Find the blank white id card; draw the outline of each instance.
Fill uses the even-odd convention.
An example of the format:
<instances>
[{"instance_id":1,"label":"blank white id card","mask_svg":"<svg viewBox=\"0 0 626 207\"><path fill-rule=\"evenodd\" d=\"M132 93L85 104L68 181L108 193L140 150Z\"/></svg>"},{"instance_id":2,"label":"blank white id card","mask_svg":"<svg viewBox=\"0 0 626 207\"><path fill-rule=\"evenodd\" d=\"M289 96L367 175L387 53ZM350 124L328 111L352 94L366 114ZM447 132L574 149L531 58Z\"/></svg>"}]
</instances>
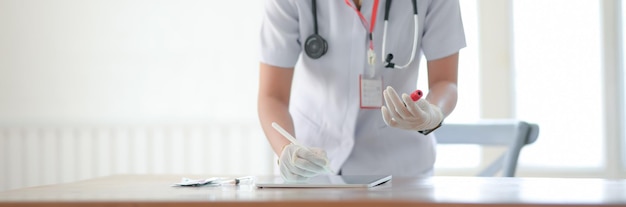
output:
<instances>
[{"instance_id":1,"label":"blank white id card","mask_svg":"<svg viewBox=\"0 0 626 207\"><path fill-rule=\"evenodd\" d=\"M360 108L365 109L380 109L383 104L383 84L382 77L366 78L361 75L359 76L360 90Z\"/></svg>"}]
</instances>

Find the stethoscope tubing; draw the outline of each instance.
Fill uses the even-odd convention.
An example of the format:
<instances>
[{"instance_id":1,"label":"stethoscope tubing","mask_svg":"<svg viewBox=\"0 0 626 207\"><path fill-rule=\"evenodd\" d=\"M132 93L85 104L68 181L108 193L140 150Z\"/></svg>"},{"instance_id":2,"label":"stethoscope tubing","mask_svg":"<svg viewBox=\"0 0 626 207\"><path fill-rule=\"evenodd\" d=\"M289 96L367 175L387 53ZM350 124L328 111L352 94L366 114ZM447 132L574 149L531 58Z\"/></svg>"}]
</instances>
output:
<instances>
[{"instance_id":1,"label":"stethoscope tubing","mask_svg":"<svg viewBox=\"0 0 626 207\"><path fill-rule=\"evenodd\" d=\"M414 30L413 45L409 59L407 63L403 65L399 65L391 62L393 58L393 53L385 54L386 48L386 43L388 28L388 20L391 2L391 0L386 0L385 5L385 10L383 26L383 33L381 53L382 58L381 59L384 63L384 68L401 69L406 69L414 60L417 52L417 48L419 40L419 21L416 0L412 0L413 8ZM314 59L318 59L325 54L328 48L328 44L318 33L317 11L316 4L316 0L312 0L312 12L314 20L314 34L308 37L305 43L305 51L308 56ZM370 41L370 49L373 53L373 46ZM369 36L371 37L371 30ZM348 0L346 0L347 4ZM373 22L372 27L373 29Z\"/></svg>"},{"instance_id":2,"label":"stethoscope tubing","mask_svg":"<svg viewBox=\"0 0 626 207\"><path fill-rule=\"evenodd\" d=\"M386 44L388 25L388 21L387 17L389 6L385 7L386 11L385 18L383 24L383 38L381 52L381 60L385 60L385 67L389 68L398 69L405 69L414 61L417 50L417 46L419 41L419 20L417 12L416 3L417 2L413 1L414 11L413 17L414 21L414 32L413 45L410 57L408 62L404 65L393 64L385 57L389 55L385 53L386 49Z\"/></svg>"}]
</instances>

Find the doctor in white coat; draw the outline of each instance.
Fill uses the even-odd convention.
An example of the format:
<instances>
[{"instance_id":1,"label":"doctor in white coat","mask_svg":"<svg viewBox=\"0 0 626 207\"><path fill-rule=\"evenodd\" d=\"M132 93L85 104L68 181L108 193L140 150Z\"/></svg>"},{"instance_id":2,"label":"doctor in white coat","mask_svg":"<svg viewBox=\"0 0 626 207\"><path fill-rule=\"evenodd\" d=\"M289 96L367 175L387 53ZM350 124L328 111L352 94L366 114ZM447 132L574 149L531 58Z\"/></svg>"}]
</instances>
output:
<instances>
[{"instance_id":1,"label":"doctor in white coat","mask_svg":"<svg viewBox=\"0 0 626 207\"><path fill-rule=\"evenodd\" d=\"M284 179L292 181L304 180L330 170L344 175L357 174L386 174L406 176L427 176L432 174L435 157L436 131L432 133L453 110L457 101L457 77L459 50L466 46L458 0L363 0L267 0L260 35L260 77L258 99L258 113L261 125L272 148L278 157L280 172ZM415 102L407 95L416 90L420 58L423 54L427 62L428 95ZM297 139L300 145L293 145L271 126L271 122L276 122Z\"/></svg>"}]
</instances>

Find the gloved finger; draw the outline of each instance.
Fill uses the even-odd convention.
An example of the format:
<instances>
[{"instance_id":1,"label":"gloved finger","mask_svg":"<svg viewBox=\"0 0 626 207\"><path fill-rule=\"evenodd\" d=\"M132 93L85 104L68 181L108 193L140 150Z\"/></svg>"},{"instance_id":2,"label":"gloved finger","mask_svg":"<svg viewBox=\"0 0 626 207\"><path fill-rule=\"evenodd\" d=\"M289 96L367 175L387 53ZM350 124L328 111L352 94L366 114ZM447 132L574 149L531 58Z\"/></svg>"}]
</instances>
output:
<instances>
[{"instance_id":1,"label":"gloved finger","mask_svg":"<svg viewBox=\"0 0 626 207\"><path fill-rule=\"evenodd\" d=\"M399 114L398 113L396 109L396 106L391 99L391 96L393 95L390 95L388 90L384 90L386 91L383 91L383 96L384 100L392 119L402 119L402 116Z\"/></svg>"},{"instance_id":2,"label":"gloved finger","mask_svg":"<svg viewBox=\"0 0 626 207\"><path fill-rule=\"evenodd\" d=\"M381 109L382 116L384 121L388 126L395 127L397 123L393 120L391 115L389 111L390 110L386 108L388 107L382 106Z\"/></svg>"},{"instance_id":3,"label":"gloved finger","mask_svg":"<svg viewBox=\"0 0 626 207\"><path fill-rule=\"evenodd\" d=\"M298 168L297 173L303 176L307 177L311 177L324 172L326 171L325 167L313 163L305 159L299 158L295 158L293 166L296 168Z\"/></svg>"},{"instance_id":4,"label":"gloved finger","mask_svg":"<svg viewBox=\"0 0 626 207\"><path fill-rule=\"evenodd\" d=\"M314 148L309 148L309 150L320 157L325 158L328 163L327 159L327 156L326 151L320 148L316 148L312 147Z\"/></svg>"},{"instance_id":5,"label":"gloved finger","mask_svg":"<svg viewBox=\"0 0 626 207\"><path fill-rule=\"evenodd\" d=\"M328 173L337 174L329 168L330 160L329 162L328 157L326 151L320 148L309 148L312 152L320 157L324 158L326 162L326 165L324 167L324 171L322 172L330 172Z\"/></svg>"},{"instance_id":6,"label":"gloved finger","mask_svg":"<svg viewBox=\"0 0 626 207\"><path fill-rule=\"evenodd\" d=\"M439 108L437 106L433 105L428 102L424 100L425 101L418 101L417 104L421 111L425 114L424 117L428 117L428 120L424 120L425 124L426 122L429 127L434 127L440 123L443 119L443 115Z\"/></svg>"},{"instance_id":7,"label":"gloved finger","mask_svg":"<svg viewBox=\"0 0 626 207\"><path fill-rule=\"evenodd\" d=\"M394 127L402 129L405 129L410 130L414 128L417 122L414 120L412 120L413 118L411 120L407 120L403 119L399 120L396 120L395 123Z\"/></svg>"},{"instance_id":8,"label":"gloved finger","mask_svg":"<svg viewBox=\"0 0 626 207\"><path fill-rule=\"evenodd\" d=\"M281 170L284 170L297 175L305 177L310 177L314 176L318 173L317 172L305 169L295 166L295 163L299 162L298 159L299 159L296 153L301 149L306 149L302 147L297 145L289 144L291 145L287 145L281 154L280 158L280 164Z\"/></svg>"},{"instance_id":9,"label":"gloved finger","mask_svg":"<svg viewBox=\"0 0 626 207\"><path fill-rule=\"evenodd\" d=\"M402 98L405 103L406 103L408 111L410 112L412 116L421 116L421 109L419 108L417 103L413 101L411 97L407 94L403 94ZM420 101L424 100L422 99L418 100Z\"/></svg>"},{"instance_id":10,"label":"gloved finger","mask_svg":"<svg viewBox=\"0 0 626 207\"><path fill-rule=\"evenodd\" d=\"M307 149L302 148L298 148L294 155L292 162L294 166L303 170L315 173L320 173L325 171L325 167L328 161L325 157L321 157L319 156Z\"/></svg>"},{"instance_id":11,"label":"gloved finger","mask_svg":"<svg viewBox=\"0 0 626 207\"><path fill-rule=\"evenodd\" d=\"M287 167L290 172L296 175L304 177L312 177L320 174L322 171L314 169L312 170L306 169L300 166L298 165L300 164L295 164L288 166ZM302 160L294 160L294 163L298 163ZM308 167L310 166L306 166L304 167Z\"/></svg>"},{"instance_id":12,"label":"gloved finger","mask_svg":"<svg viewBox=\"0 0 626 207\"><path fill-rule=\"evenodd\" d=\"M328 160L325 155L321 156L317 154L311 150L306 148L298 148L294 153L295 157L298 157L306 160L312 163L320 166L324 166L328 164Z\"/></svg>"},{"instance_id":13,"label":"gloved finger","mask_svg":"<svg viewBox=\"0 0 626 207\"><path fill-rule=\"evenodd\" d=\"M302 159L298 158L294 158L296 159L292 159L290 163L284 165L287 171L288 171L293 174L304 177L312 177L320 173L319 171L315 171L315 169L312 170L306 169L308 167L302 167L298 165L301 165Z\"/></svg>"},{"instance_id":14,"label":"gloved finger","mask_svg":"<svg viewBox=\"0 0 626 207\"><path fill-rule=\"evenodd\" d=\"M302 176L294 173L290 170L289 170L288 166L284 165L281 165L280 168L280 173L282 178L286 181L294 182L297 181L304 181L309 179L309 177Z\"/></svg>"},{"instance_id":15,"label":"gloved finger","mask_svg":"<svg viewBox=\"0 0 626 207\"><path fill-rule=\"evenodd\" d=\"M428 101L421 99L417 101L416 104L420 109L420 110L424 112L428 112L432 111L432 107L431 105Z\"/></svg>"},{"instance_id":16,"label":"gloved finger","mask_svg":"<svg viewBox=\"0 0 626 207\"><path fill-rule=\"evenodd\" d=\"M407 110L406 105L401 99L399 95L397 93L392 87L388 86L385 92L387 92L388 97L394 106L395 110L399 116L399 117L404 118L411 115L409 111Z\"/></svg>"},{"instance_id":17,"label":"gloved finger","mask_svg":"<svg viewBox=\"0 0 626 207\"><path fill-rule=\"evenodd\" d=\"M416 103L418 109L418 116L421 117L430 117L431 115L431 114L435 113L435 112L432 106L428 101L424 100L418 100Z\"/></svg>"}]
</instances>

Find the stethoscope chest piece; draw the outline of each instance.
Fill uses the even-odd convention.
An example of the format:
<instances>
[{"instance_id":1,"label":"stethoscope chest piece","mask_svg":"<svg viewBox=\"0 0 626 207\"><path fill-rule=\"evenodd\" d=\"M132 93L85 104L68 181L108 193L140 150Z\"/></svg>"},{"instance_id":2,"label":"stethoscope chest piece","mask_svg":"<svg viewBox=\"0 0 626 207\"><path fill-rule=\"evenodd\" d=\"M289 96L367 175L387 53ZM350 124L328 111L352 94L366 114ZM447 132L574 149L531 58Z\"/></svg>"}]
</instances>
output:
<instances>
[{"instance_id":1,"label":"stethoscope chest piece","mask_svg":"<svg viewBox=\"0 0 626 207\"><path fill-rule=\"evenodd\" d=\"M307 38L304 44L305 53L312 59L317 59L323 56L328 51L328 44L326 40L320 36L318 32L317 9L316 0L312 0L312 11L314 23L314 33ZM404 65L399 65L392 62L393 56L390 52L386 57L382 56L385 61L384 66L387 68L403 69L408 67L413 61L417 51L417 45L419 41L419 25L418 12L416 0L412 0L414 24L414 34L412 51L408 62ZM391 4L391 0L386 0L385 5L384 23L382 49L382 54L385 54L387 34L389 12ZM372 35L370 30L369 38L372 42ZM376 6L373 14L377 10L377 6ZM375 5L379 5L376 2ZM347 3L349 0L346 0Z\"/></svg>"},{"instance_id":2,"label":"stethoscope chest piece","mask_svg":"<svg viewBox=\"0 0 626 207\"><path fill-rule=\"evenodd\" d=\"M316 34L313 34L307 38L305 42L305 51L308 56L313 59L317 59L321 57L326 53L328 49L328 45L327 41L323 39L320 35Z\"/></svg>"}]
</instances>

